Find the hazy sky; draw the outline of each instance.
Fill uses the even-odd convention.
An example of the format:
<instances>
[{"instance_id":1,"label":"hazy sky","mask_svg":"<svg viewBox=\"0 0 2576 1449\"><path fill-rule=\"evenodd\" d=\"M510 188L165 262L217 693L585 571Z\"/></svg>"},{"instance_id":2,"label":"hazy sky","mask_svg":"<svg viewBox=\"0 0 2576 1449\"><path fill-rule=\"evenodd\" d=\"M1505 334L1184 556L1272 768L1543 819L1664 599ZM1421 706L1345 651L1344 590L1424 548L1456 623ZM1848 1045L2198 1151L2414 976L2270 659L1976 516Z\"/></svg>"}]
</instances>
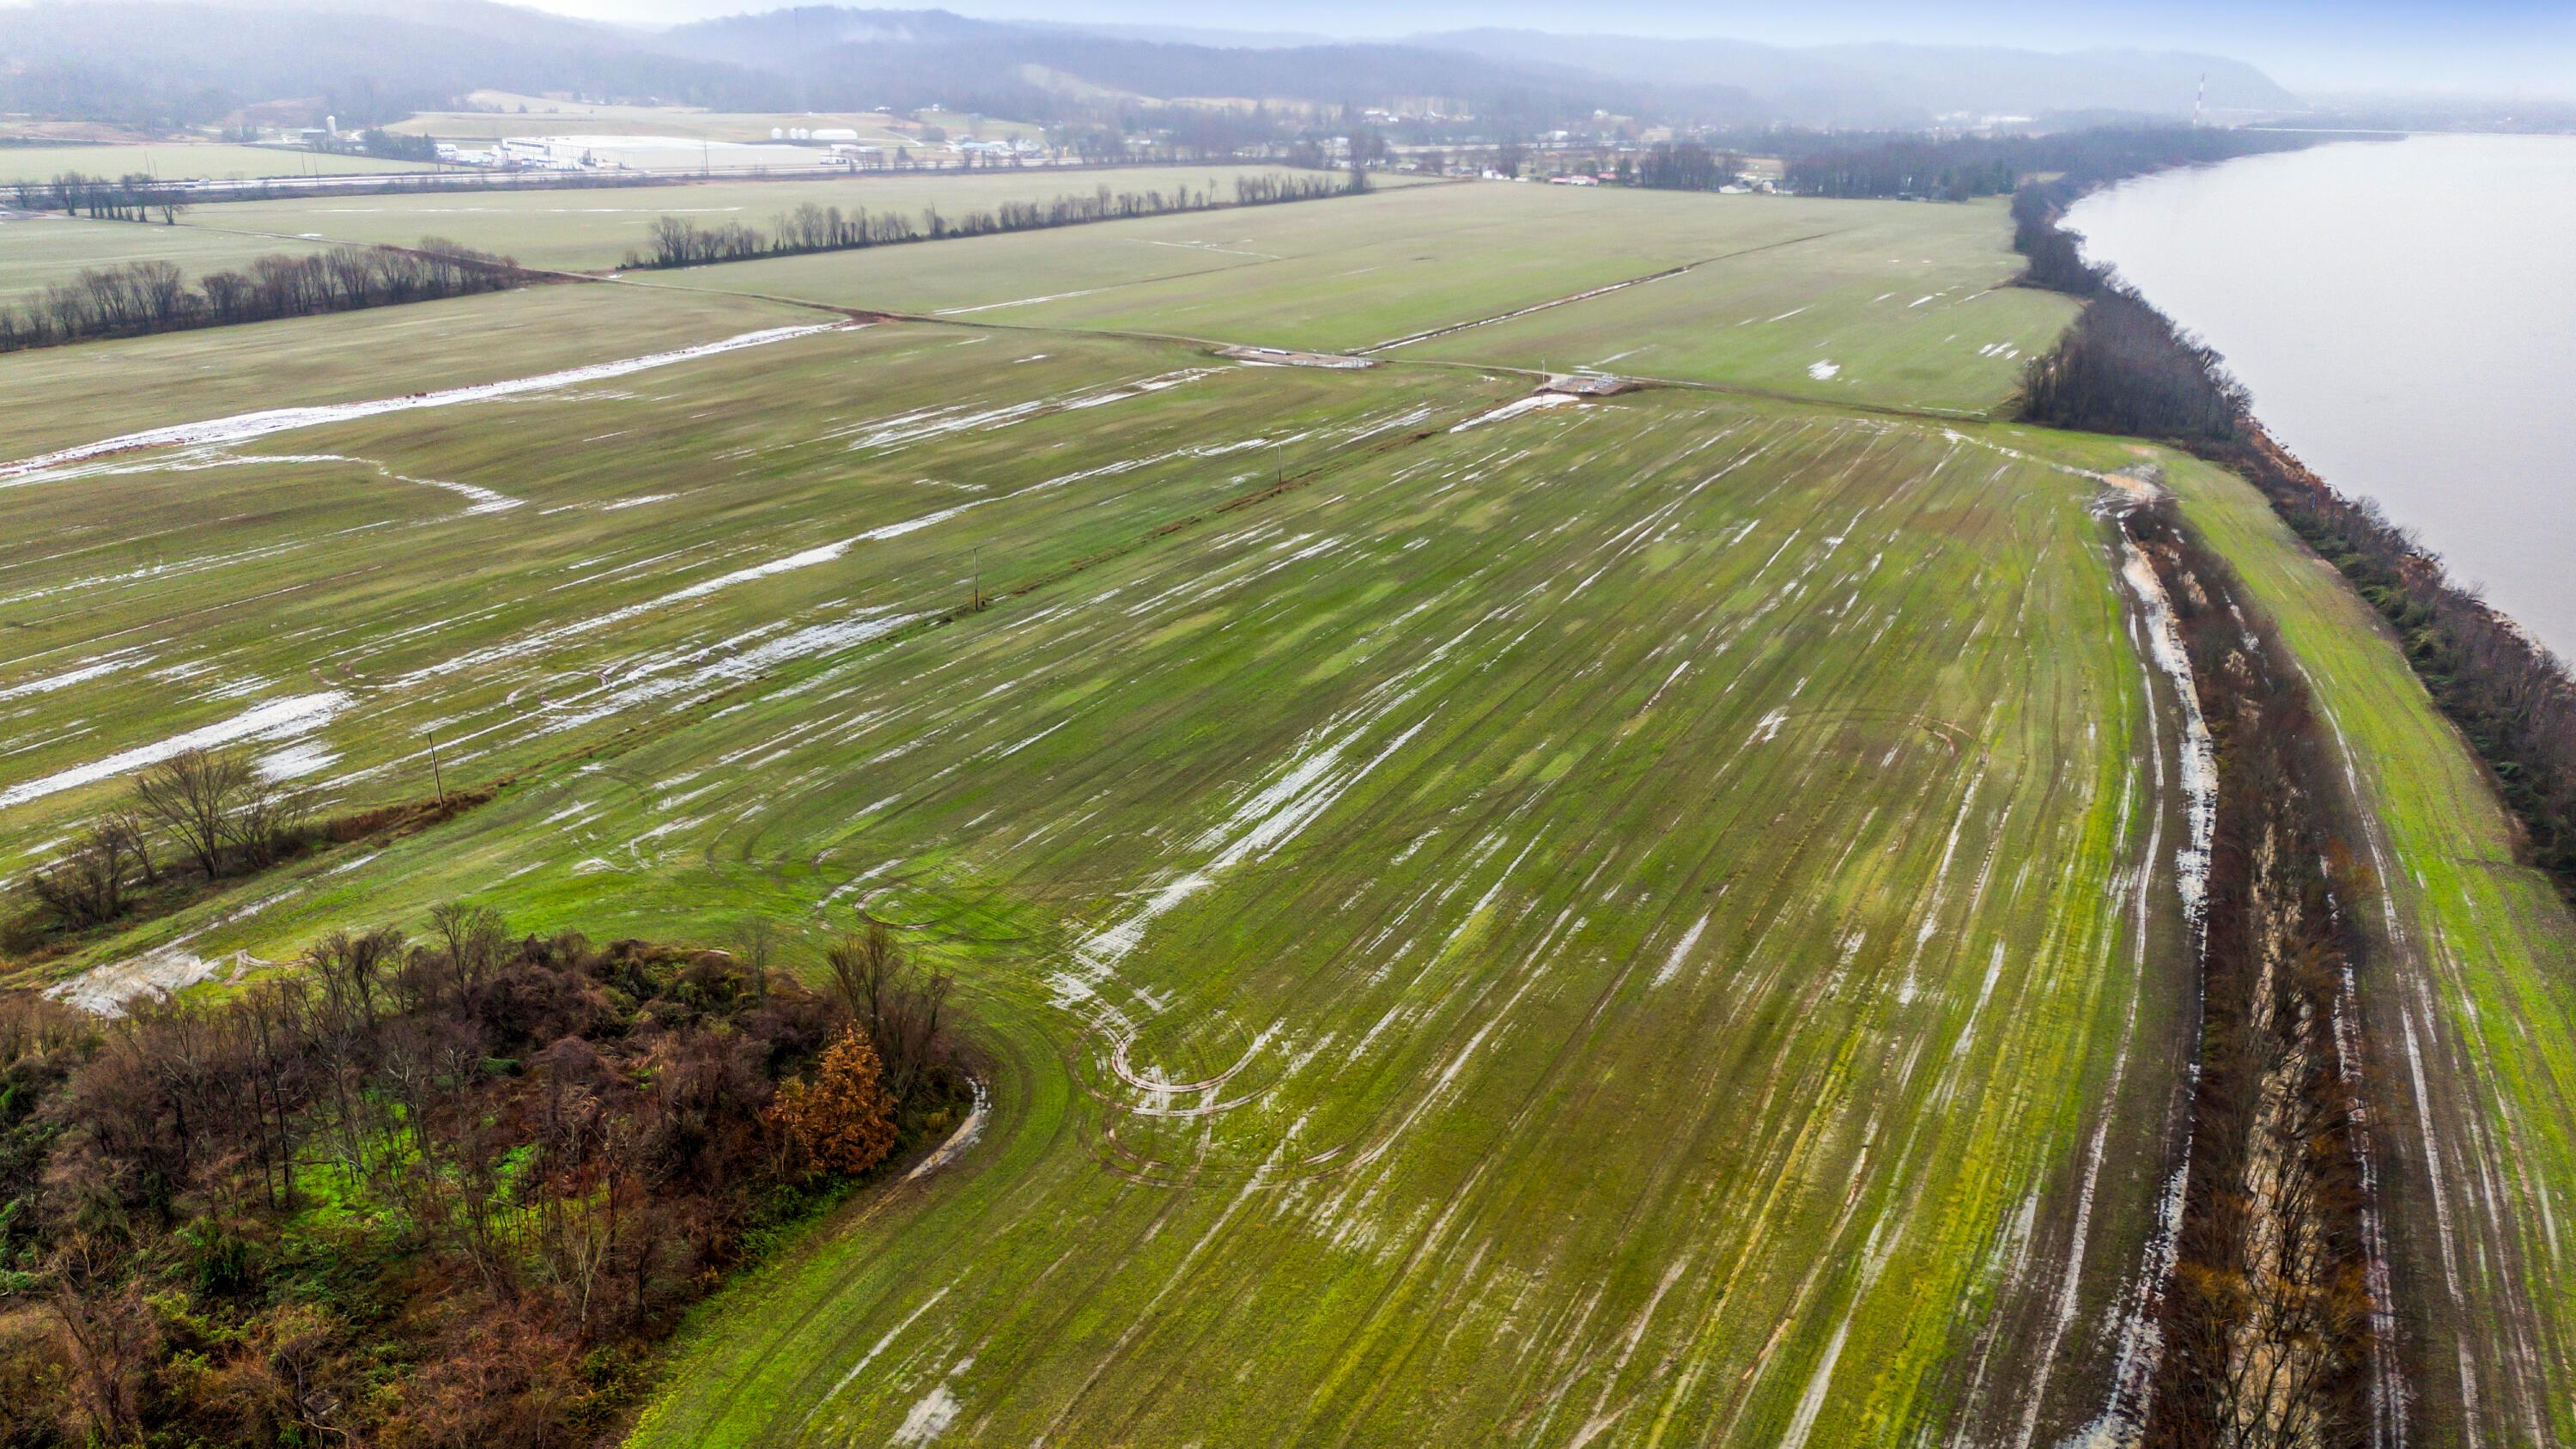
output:
<instances>
[{"instance_id":1,"label":"hazy sky","mask_svg":"<svg viewBox=\"0 0 2576 1449\"><path fill-rule=\"evenodd\" d=\"M1554 0L1302 0L1298 5L1229 3L1224 0L947 0L945 7L962 14L1382 37L1415 31L1483 25L1641 34L1723 36L1788 43L1852 40L2012 44L2052 50L2111 45L2214 52L2250 61L2295 90L2378 88L2576 97L2576 0L2106 0L1991 0L1805 0L1801 3L1667 0L1598 0L1573 6ZM536 0L542 8L601 19L667 21L769 8L792 0ZM925 7L941 0L862 0L889 8Z\"/></svg>"}]
</instances>

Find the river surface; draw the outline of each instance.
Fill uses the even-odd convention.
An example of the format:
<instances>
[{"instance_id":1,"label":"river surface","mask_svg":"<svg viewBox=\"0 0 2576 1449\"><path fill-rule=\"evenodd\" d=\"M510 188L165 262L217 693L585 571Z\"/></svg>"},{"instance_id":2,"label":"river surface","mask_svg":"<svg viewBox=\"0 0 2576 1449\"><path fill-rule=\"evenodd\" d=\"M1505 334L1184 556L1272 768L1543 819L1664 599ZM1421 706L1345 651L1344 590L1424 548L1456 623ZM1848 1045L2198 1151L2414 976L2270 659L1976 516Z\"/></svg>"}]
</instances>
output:
<instances>
[{"instance_id":1,"label":"river surface","mask_svg":"<svg viewBox=\"0 0 2576 1449\"><path fill-rule=\"evenodd\" d=\"M2223 353L2272 434L2341 491L2373 498L2447 561L2455 580L2472 584L2564 657L2576 658L2576 137L2443 137L2344 143L2144 177L2084 198L2068 216L2092 260L2110 263L2162 309Z\"/></svg>"}]
</instances>

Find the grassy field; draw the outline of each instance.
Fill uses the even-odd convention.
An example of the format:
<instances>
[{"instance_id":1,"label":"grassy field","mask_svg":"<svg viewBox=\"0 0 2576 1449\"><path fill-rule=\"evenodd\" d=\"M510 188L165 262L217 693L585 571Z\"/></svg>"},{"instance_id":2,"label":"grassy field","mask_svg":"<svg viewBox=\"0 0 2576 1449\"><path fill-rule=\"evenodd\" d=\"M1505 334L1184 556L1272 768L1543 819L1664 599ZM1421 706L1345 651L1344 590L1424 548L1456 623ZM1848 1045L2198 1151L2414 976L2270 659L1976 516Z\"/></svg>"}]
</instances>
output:
<instances>
[{"instance_id":1,"label":"grassy field","mask_svg":"<svg viewBox=\"0 0 2576 1449\"><path fill-rule=\"evenodd\" d=\"M165 142L82 145L0 146L0 183L50 180L67 171L115 177L142 172L160 179L233 179L319 175L389 173L434 170L431 164L285 148L218 143Z\"/></svg>"},{"instance_id":2,"label":"grassy field","mask_svg":"<svg viewBox=\"0 0 2576 1449\"><path fill-rule=\"evenodd\" d=\"M1901 406L1929 400L1971 412L1994 406L2017 386L2022 360L2072 314L2065 300L2027 291L1976 296L2017 274L2019 261L2001 246L1995 210L1471 183L1417 188L1311 206L1193 215L944 244L726 265L673 274L674 282L1015 325L1117 329L1336 351L1374 348L1687 267L1680 275L1396 349L1419 355L1567 369L1587 364L1706 382L1741 383L1842 401ZM1846 355L1849 375L1811 376L1811 365ZM1935 291L1937 304L1905 305Z\"/></svg>"},{"instance_id":3,"label":"grassy field","mask_svg":"<svg viewBox=\"0 0 2576 1449\"><path fill-rule=\"evenodd\" d=\"M1415 345L1421 357L1565 368L1588 365L1624 374L1749 385L1775 391L1926 409L1983 412L2010 388L2028 359L2045 351L2073 316L2074 305L2059 293L1999 285L2021 270L1997 202L1965 206L1872 208L1861 222L1817 242L1754 252L1659 281Z\"/></svg>"},{"instance_id":4,"label":"grassy field","mask_svg":"<svg viewBox=\"0 0 2576 1449\"><path fill-rule=\"evenodd\" d=\"M2364 816L2368 869L2385 891L2361 913L2379 951L2361 985L2390 1117L2378 1130L2401 1169L2398 1216L2431 1229L2398 1235L2396 1249L2415 1291L2426 1443L2472 1442L2464 1426L2499 1444L2576 1441L2576 1413L2565 1387L2576 1380L2576 1199L2576 921L2548 879L2518 863L2514 830L2467 745L2440 714L2373 613L2330 568L2300 547L2254 490L2228 473L2180 459L2172 473L2192 517L2232 561L2294 649L2324 710Z\"/></svg>"},{"instance_id":5,"label":"grassy field","mask_svg":"<svg viewBox=\"0 0 2576 1449\"><path fill-rule=\"evenodd\" d=\"M412 245L430 234L513 256L526 265L566 269L609 269L644 247L647 227L656 216L676 215L710 226L735 221L769 231L778 215L805 203L915 217L932 205L951 218L1009 201L1042 201L1109 188L1112 192L1210 188L1229 198L1239 177L1314 175L1265 165L1055 171L1042 169L952 175L861 175L797 181L717 181L666 186L494 193L302 198L201 207L183 219L190 226L293 236L311 234L341 241Z\"/></svg>"},{"instance_id":6,"label":"grassy field","mask_svg":"<svg viewBox=\"0 0 2576 1449\"><path fill-rule=\"evenodd\" d=\"M0 411L0 462L130 431L268 408L338 403L511 378L709 341L755 329L816 321L814 312L739 297L568 284L404 306L0 355L0 389L14 404Z\"/></svg>"},{"instance_id":7,"label":"grassy field","mask_svg":"<svg viewBox=\"0 0 2576 1449\"><path fill-rule=\"evenodd\" d=\"M16 306L42 293L48 285L69 281L82 270L139 261L172 261L193 277L228 267L239 267L264 254L309 252L316 243L302 240L235 236L194 227L68 218L57 213L0 220L0 306Z\"/></svg>"},{"instance_id":8,"label":"grassy field","mask_svg":"<svg viewBox=\"0 0 2576 1449\"><path fill-rule=\"evenodd\" d=\"M425 796L433 737L448 784L502 784L493 803L405 842L330 850L29 974L179 980L268 969L320 934L470 896L529 928L718 943L752 911L784 923L797 966L867 911L959 977L992 1102L958 1158L877 1191L697 1312L637 1443L2062 1444L2096 1421L2116 1368L2152 1351L2140 1287L2184 1129L2196 981L2174 867L2188 836L2172 698L2119 567L2100 474L2152 456L2127 443L1890 410L1993 407L2061 304L2000 291L1995 210L1474 186L730 267L0 358L0 518L35 547L0 557L0 877L39 865L140 763L191 739L235 744L335 809ZM2575 1296L2556 1268L2576 1162L2566 910L2525 870L2473 764L2360 607L2234 480L2163 457L2184 504L2279 621L2348 748L2386 906L2367 981L2425 1444L2474 1404L2491 1443L2565 1439ZM1365 371L1246 365L1132 329L1334 349L1375 346L1697 262L1668 278L1394 348ZM1531 397L1533 355L1814 399L1659 387L1592 402ZM390 403L235 422L30 471L5 462L154 426L373 399ZM735 291L949 315L866 326Z\"/></svg>"},{"instance_id":9,"label":"grassy field","mask_svg":"<svg viewBox=\"0 0 2576 1449\"><path fill-rule=\"evenodd\" d=\"M709 1315L650 1441L751 1442L886 1432L952 1402L970 1437L1320 1439L1561 1442L1598 1418L1600 1442L1896 1440L1947 1423L2074 1425L2096 1407L2108 1316L2147 1229L2182 1000L2167 863L2173 802L2141 745L2155 713L2084 477L1924 425L1669 393L1494 416L1525 384L1436 368L1343 373L1217 365L1183 347L888 325L795 339L552 394L375 417L176 453L125 455L0 493L30 535L78 541L0 573L10 643L0 851L41 847L112 788L79 775L110 752L251 720L261 756L343 801L416 794L432 727L451 779L516 778L496 805L380 857L330 856L114 945L280 957L313 931L473 893L521 921L707 940L745 908L778 913L812 941L864 902L966 976L999 1103L967 1165L863 1207L886 1225L832 1235ZM2067 1371L2042 1380L1994 1345L2061 1338ZM978 552L993 609L951 620Z\"/></svg>"}]
</instances>

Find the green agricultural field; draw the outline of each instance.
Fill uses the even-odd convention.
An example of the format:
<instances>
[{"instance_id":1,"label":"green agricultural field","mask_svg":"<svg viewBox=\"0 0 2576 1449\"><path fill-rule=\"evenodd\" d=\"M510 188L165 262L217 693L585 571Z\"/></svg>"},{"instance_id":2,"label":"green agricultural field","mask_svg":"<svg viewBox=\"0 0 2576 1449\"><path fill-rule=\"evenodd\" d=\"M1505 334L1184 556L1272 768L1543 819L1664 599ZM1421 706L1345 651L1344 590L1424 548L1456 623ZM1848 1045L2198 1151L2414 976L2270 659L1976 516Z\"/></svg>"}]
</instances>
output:
<instances>
[{"instance_id":1,"label":"green agricultural field","mask_svg":"<svg viewBox=\"0 0 2576 1449\"><path fill-rule=\"evenodd\" d=\"M2001 245L1999 211L1969 208L1475 183L1405 189L1327 204L1173 217L909 248L732 264L672 274L673 282L1021 326L1099 328L1333 351L1374 349L1559 370L1591 365L1696 381L1734 383L1858 403L1984 411L2011 394L2025 359L2072 314L2065 300L2027 291L1978 296L2017 275L2020 261ZM1606 288L1620 289L1506 322L1466 327ZM1850 374L1813 377L1808 368L1842 351ZM1405 340L1460 326L1447 337ZM1930 292L1939 304L1906 305Z\"/></svg>"},{"instance_id":2,"label":"green agricultural field","mask_svg":"<svg viewBox=\"0 0 2576 1449\"><path fill-rule=\"evenodd\" d=\"M0 146L0 185L21 181L45 181L67 172L116 177L140 172L164 180L210 179L219 180L318 175L395 173L436 169L429 164L288 148L205 142L78 144L72 145Z\"/></svg>"},{"instance_id":3,"label":"green agricultural field","mask_svg":"<svg viewBox=\"0 0 2576 1449\"><path fill-rule=\"evenodd\" d=\"M1416 344L1419 356L1522 366L1595 367L1623 374L1745 385L1772 391L1929 410L1984 412L2010 391L2027 360L2045 352L2076 312L2062 294L2002 284L2021 270L1997 202L1962 206L1873 206L1861 223L1815 243L1765 250L1617 292Z\"/></svg>"},{"instance_id":4,"label":"green agricultural field","mask_svg":"<svg viewBox=\"0 0 2576 1449\"><path fill-rule=\"evenodd\" d=\"M816 313L741 297L566 284L419 304L0 355L0 391L13 405L0 411L0 460L13 459L135 430L269 408L338 403L493 381L702 343L761 328L812 323Z\"/></svg>"},{"instance_id":5,"label":"green agricultural field","mask_svg":"<svg viewBox=\"0 0 2576 1449\"><path fill-rule=\"evenodd\" d=\"M929 1418L987 1438L1440 1441L1760 1442L1901 1439L1946 1423L2073 1425L2098 1408L2117 1315L2150 1223L2187 998L2170 870L2179 803L2144 744L2161 703L2131 641L2092 478L1930 425L1669 392L1526 410L1519 382L1413 366L1356 373L1232 366L1179 346L941 326L832 330L577 387L79 463L0 492L29 535L79 540L0 573L13 751L0 778L0 848L23 859L113 792L99 763L183 735L247 738L269 767L347 802L418 794L434 729L450 779L514 779L499 803L382 856L330 855L98 952L148 965L284 957L317 930L473 894L527 923L706 940L755 908L815 939L865 904L963 974L993 1065L994 1112L957 1168L894 1192L706 1314L647 1441L700 1444L877 1435ZM955 615L977 563L993 608ZM2022 1372L2016 1347L2045 1344L2058 1375Z\"/></svg>"},{"instance_id":6,"label":"green agricultural field","mask_svg":"<svg viewBox=\"0 0 2576 1449\"><path fill-rule=\"evenodd\" d=\"M143 765L191 742L238 749L331 812L495 785L491 803L401 842L331 848L6 979L101 1000L162 987L208 993L290 964L320 934L478 900L523 928L718 944L753 912L781 924L798 970L838 931L879 919L955 977L986 1098L960 1134L695 1310L635 1444L2057 1445L2110 1435L2114 1381L2155 1364L2154 1298L2199 1028L2182 859L2199 838L2176 756L2183 714L2105 509L2114 470L2153 461L2298 654L2345 750L2378 881L2363 993L2421 1443L2475 1406L2487 1443L2568 1440L2576 1291L2561 1270L2576 1162L2567 908L2525 869L2477 768L2360 604L2232 478L2133 444L1946 416L1996 407L2065 304L2010 290L1996 210L1485 185L766 262L0 357L0 553L0 880L36 870ZM1541 360L1672 379L1602 400L1530 392ZM1239 364L1206 341L1374 350L1361 370ZM830 308L945 314L858 325ZM542 245L591 244L529 214Z\"/></svg>"},{"instance_id":7,"label":"green agricultural field","mask_svg":"<svg viewBox=\"0 0 2576 1449\"><path fill-rule=\"evenodd\" d=\"M525 265L578 270L612 269L645 246L648 226L657 216L674 215L708 226L735 222L770 231L778 214L807 204L913 217L934 206L951 219L1009 201L1046 201L1108 187L1112 192L1210 188L1230 199L1236 179L1248 176L1313 176L1267 165L1071 170L1038 169L960 174L871 174L793 181L721 181L642 187L315 197L198 207L182 222L203 228L410 246L430 234L514 257Z\"/></svg>"},{"instance_id":8,"label":"green agricultural field","mask_svg":"<svg viewBox=\"0 0 2576 1449\"><path fill-rule=\"evenodd\" d=\"M241 267L260 255L309 252L316 244L306 240L228 235L195 227L69 218L57 213L0 220L0 307L18 306L41 294L47 286L72 280L81 270L141 261L176 262L191 278L228 267Z\"/></svg>"}]
</instances>

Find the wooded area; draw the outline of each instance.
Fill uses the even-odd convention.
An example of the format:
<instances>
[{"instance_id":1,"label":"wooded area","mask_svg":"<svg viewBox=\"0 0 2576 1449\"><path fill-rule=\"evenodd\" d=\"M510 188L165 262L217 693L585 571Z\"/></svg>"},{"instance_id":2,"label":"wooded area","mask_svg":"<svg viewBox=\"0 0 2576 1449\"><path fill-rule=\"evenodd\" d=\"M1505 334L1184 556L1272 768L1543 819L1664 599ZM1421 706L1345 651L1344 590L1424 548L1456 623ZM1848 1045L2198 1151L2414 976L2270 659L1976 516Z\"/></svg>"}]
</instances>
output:
<instances>
[{"instance_id":1,"label":"wooded area","mask_svg":"<svg viewBox=\"0 0 2576 1449\"><path fill-rule=\"evenodd\" d=\"M2202 127L2140 126L2091 128L2033 136L1962 136L1935 140L1907 134L1787 133L1780 139L1786 188L1800 194L1845 198L1915 198L1953 201L2004 194L2041 173L2056 173L2050 185L2064 189L2067 200L2096 184L2169 166L2201 163L2313 145L2316 138L2289 133Z\"/></svg>"},{"instance_id":2,"label":"wooded area","mask_svg":"<svg viewBox=\"0 0 2576 1449\"><path fill-rule=\"evenodd\" d=\"M2198 952L2201 1013L2183 1213L2159 1325L2167 1348L2142 1442L2157 1449L2348 1444L2366 1440L2371 1357L2396 1345L2375 1342L2370 1282L2362 1070L2344 974L2356 958L2349 911L2367 888L2335 801L2339 774L2300 673L2220 558L2190 534L2169 501L2125 514L2123 532L2161 578L2216 750L2217 796Z\"/></svg>"},{"instance_id":3,"label":"wooded area","mask_svg":"<svg viewBox=\"0 0 2576 1449\"><path fill-rule=\"evenodd\" d=\"M318 253L276 253L255 258L246 268L213 270L192 281L173 261L145 260L83 270L69 283L52 283L34 300L0 311L0 352L97 339L151 334L446 298L508 289L546 278L522 271L512 259L429 237L414 248L342 246Z\"/></svg>"},{"instance_id":4,"label":"wooded area","mask_svg":"<svg viewBox=\"0 0 2576 1449\"><path fill-rule=\"evenodd\" d=\"M1721 153L1699 142L1684 141L1658 144L1649 148L1633 167L1633 184L1652 189L1711 191L1733 183L1745 164L1741 155Z\"/></svg>"},{"instance_id":5,"label":"wooded area","mask_svg":"<svg viewBox=\"0 0 2576 1449\"><path fill-rule=\"evenodd\" d=\"M515 933L491 910L460 903L433 910L418 937L392 927L326 934L288 971L215 1001L155 1002L103 1023L30 993L0 998L0 1307L0 1444L347 1444L479 1449L583 1444L611 1425L651 1381L650 1344L765 1241L906 1146L940 1140L958 1126L970 1088L943 1016L949 987L874 926L831 947L830 988L818 994L773 968L774 931L747 924L740 954Z\"/></svg>"}]
</instances>

